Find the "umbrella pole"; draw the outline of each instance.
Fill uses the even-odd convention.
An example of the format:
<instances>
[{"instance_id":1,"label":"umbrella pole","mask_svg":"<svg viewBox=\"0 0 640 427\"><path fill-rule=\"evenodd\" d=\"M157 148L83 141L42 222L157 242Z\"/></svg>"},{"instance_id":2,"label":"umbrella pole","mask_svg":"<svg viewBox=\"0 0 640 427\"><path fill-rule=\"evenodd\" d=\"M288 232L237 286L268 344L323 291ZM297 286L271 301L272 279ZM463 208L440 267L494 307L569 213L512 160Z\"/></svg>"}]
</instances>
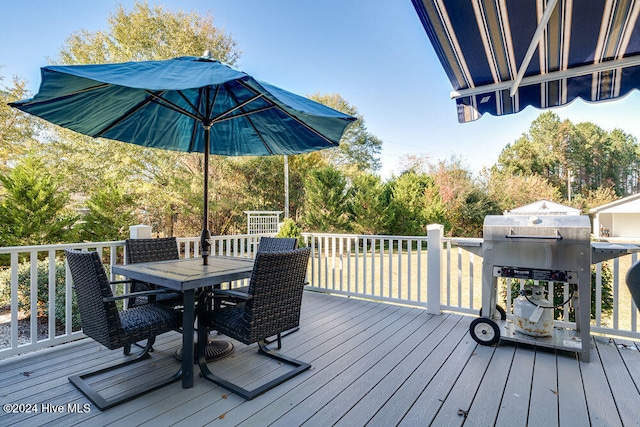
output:
<instances>
[{"instance_id":1,"label":"umbrella pole","mask_svg":"<svg viewBox=\"0 0 640 427\"><path fill-rule=\"evenodd\" d=\"M203 265L208 265L208 257L210 253L210 249L211 245L210 241L211 235L208 226L208 213L209 207L208 194L209 166L210 144L210 125L204 125L204 195L203 218L203 227L201 235L201 250L203 261Z\"/></svg>"}]
</instances>

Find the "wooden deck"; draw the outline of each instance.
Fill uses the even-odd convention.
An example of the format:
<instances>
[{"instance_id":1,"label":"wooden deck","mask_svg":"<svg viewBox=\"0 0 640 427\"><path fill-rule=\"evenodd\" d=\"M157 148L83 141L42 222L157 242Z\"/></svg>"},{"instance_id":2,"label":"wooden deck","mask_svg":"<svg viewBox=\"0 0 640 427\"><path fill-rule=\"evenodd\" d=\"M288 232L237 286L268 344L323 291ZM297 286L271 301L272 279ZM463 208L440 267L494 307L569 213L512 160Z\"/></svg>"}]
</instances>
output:
<instances>
[{"instance_id":1,"label":"wooden deck","mask_svg":"<svg viewBox=\"0 0 640 427\"><path fill-rule=\"evenodd\" d=\"M0 413L0 425L149 425L156 427L168 425L275 426L391 426L396 425L535 426L640 425L640 353L638 344L597 337L593 340L591 363L580 363L573 353L557 352L507 343L494 347L478 346L470 337L468 330L472 317L450 314L433 316L420 309L305 292L301 330L284 339L282 352L313 364L311 370L248 402L198 377L193 388L183 389L176 383L127 403L103 412L92 406L67 380L68 375L101 366L121 358L121 351L109 351L88 339L0 362L0 401L4 404L24 404L20 409L38 409L35 413ZM258 354L255 347L237 343L233 356L210 364L211 370L244 385L260 383L279 368ZM129 368L134 381L175 371L179 365L173 356L181 337L176 333L159 337L151 360ZM116 377L103 378L100 382L106 393L115 393L131 384L125 372Z\"/></svg>"}]
</instances>

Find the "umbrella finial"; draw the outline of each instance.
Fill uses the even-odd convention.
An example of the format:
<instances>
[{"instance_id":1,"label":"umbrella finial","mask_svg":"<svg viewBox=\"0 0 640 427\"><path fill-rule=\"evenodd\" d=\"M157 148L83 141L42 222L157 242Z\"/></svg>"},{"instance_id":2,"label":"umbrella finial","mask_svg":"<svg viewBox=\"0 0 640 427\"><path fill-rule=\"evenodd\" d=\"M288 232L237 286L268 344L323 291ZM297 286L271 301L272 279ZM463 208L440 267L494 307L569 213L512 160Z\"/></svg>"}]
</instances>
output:
<instances>
[{"instance_id":1,"label":"umbrella finial","mask_svg":"<svg viewBox=\"0 0 640 427\"><path fill-rule=\"evenodd\" d=\"M204 58L213 59L211 52L209 49L206 49L203 54L202 57Z\"/></svg>"}]
</instances>

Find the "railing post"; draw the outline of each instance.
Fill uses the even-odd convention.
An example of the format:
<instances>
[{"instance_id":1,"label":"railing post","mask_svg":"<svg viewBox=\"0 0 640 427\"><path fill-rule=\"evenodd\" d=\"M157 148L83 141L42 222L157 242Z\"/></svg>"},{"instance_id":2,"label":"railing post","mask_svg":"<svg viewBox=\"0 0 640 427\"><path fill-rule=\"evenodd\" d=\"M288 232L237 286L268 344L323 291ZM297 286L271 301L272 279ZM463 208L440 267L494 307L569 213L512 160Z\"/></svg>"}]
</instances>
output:
<instances>
[{"instance_id":1,"label":"railing post","mask_svg":"<svg viewBox=\"0 0 640 427\"><path fill-rule=\"evenodd\" d=\"M431 314L441 314L441 309L440 299L441 291L441 270L442 248L443 225L437 224L432 224L427 226L427 286L427 312Z\"/></svg>"},{"instance_id":2,"label":"railing post","mask_svg":"<svg viewBox=\"0 0 640 427\"><path fill-rule=\"evenodd\" d=\"M129 227L130 233L130 239L135 239L152 238L152 227L147 225L141 224L137 224L139 225L134 225Z\"/></svg>"}]
</instances>

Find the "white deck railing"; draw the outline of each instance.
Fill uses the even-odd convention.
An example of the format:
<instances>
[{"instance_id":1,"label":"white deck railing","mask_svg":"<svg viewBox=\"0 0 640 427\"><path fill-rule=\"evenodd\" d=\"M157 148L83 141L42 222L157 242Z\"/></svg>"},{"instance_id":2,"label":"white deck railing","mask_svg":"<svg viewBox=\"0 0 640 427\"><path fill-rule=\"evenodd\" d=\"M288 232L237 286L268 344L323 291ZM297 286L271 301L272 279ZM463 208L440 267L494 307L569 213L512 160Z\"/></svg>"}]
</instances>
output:
<instances>
[{"instance_id":1,"label":"white deck railing","mask_svg":"<svg viewBox=\"0 0 640 427\"><path fill-rule=\"evenodd\" d=\"M100 252L106 265L112 266L124 261L124 241L107 242L11 247L0 247L0 255L8 255L10 259L10 296L9 333L0 334L0 359L11 356L75 340L84 336L81 331L73 328L73 317L74 313L72 303L72 283L69 271L65 268L64 289L56 289L61 278L57 277L56 271L63 259L64 249L94 250ZM250 257L254 256L261 235L212 236L212 255ZM178 238L181 256L187 258L200 255L199 237L192 238ZM19 289L19 266L24 263L28 264L29 289ZM42 319L41 313L45 308L48 315L47 333L40 333L45 336L38 340L38 320ZM29 333L19 337L18 316L30 319ZM46 308L38 304L38 294L46 293L48 302ZM41 264L46 263L48 274L44 278L38 271L38 260ZM64 316L60 316L59 309L56 305L56 292L58 301L64 300ZM64 332L60 333L59 323L55 316L64 318ZM28 308L19 311L19 297ZM117 279L112 273L109 280ZM0 326L6 328L2 319ZM118 291L114 286L114 294Z\"/></svg>"},{"instance_id":2,"label":"white deck railing","mask_svg":"<svg viewBox=\"0 0 640 427\"><path fill-rule=\"evenodd\" d=\"M444 310L476 315L480 310L482 298L482 258L466 249L478 243L478 239L451 239L442 237L442 226L429 226L428 236L395 236L307 233L303 235L306 242L312 249L308 275L308 289L317 291L425 307L431 314ZM80 331L74 331L72 325L72 291L70 275L67 268L64 280L64 334L56 333L55 311L56 281L56 262L61 263L63 249L68 248L100 251L107 265L121 263L124 258L124 241L0 248L0 255L9 253L11 261L10 318L10 339L0 343L0 359L14 355L70 341L84 336ZM637 311L624 281L627 270L637 259L635 253L610 261L613 277L613 312L611 316L601 316L601 298L602 264L596 265L596 317L592 322L594 332L640 339ZM212 255L254 257L260 235L213 236ZM28 342L20 343L18 337L18 267L22 261L29 265L29 304L30 329ZM48 295L48 332L44 338L37 339L38 289L44 287ZM199 237L178 239L182 257L200 256ZM48 274L46 279L38 278L38 259L47 263Z\"/></svg>"}]
</instances>

